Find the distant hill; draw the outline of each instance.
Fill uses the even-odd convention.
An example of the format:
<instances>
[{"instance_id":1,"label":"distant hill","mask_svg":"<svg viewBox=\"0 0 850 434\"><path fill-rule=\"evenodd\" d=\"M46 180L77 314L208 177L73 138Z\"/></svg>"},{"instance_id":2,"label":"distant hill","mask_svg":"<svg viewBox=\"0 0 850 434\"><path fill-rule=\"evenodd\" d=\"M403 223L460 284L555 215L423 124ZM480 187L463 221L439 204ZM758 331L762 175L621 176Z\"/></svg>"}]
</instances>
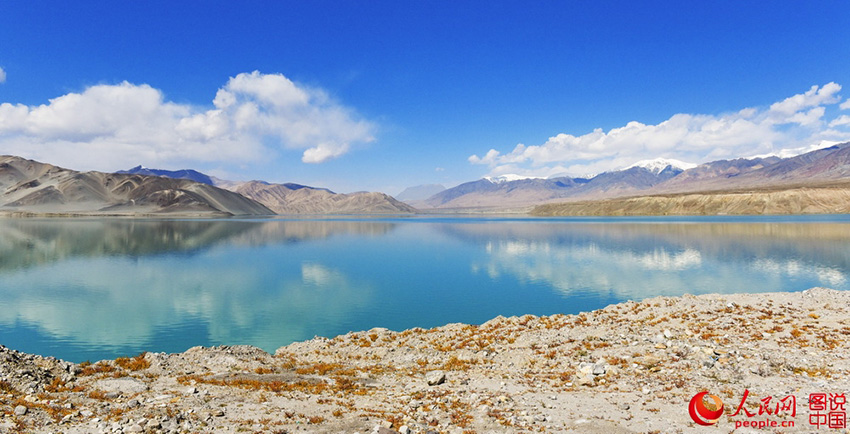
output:
<instances>
[{"instance_id":1,"label":"distant hill","mask_svg":"<svg viewBox=\"0 0 850 434\"><path fill-rule=\"evenodd\" d=\"M416 209L385 194L373 192L363 192L347 194L334 193L326 189L320 189L296 185L296 189L290 186L294 184L273 184L257 181L251 181L234 186L233 191L263 204L279 214L400 214L415 213Z\"/></svg>"},{"instance_id":2,"label":"distant hill","mask_svg":"<svg viewBox=\"0 0 850 434\"><path fill-rule=\"evenodd\" d=\"M155 169L149 169L140 165L130 169L116 172L119 174L144 175L166 177L177 179L187 179L209 185L215 185L213 179L207 175L194 170L188 169L179 170L175 171Z\"/></svg>"},{"instance_id":3,"label":"distant hill","mask_svg":"<svg viewBox=\"0 0 850 434\"><path fill-rule=\"evenodd\" d=\"M222 188L263 204L277 214L392 214L417 212L414 208L382 193L363 193L338 194L326 188L314 187L293 183L274 184L263 181L229 181L209 176L194 170L184 170L174 171L145 168L138 166L124 173L136 173L166 177L192 179Z\"/></svg>"},{"instance_id":4,"label":"distant hill","mask_svg":"<svg viewBox=\"0 0 850 434\"><path fill-rule=\"evenodd\" d=\"M763 187L746 190L738 190L684 193L671 194L545 204L532 209L531 214L537 216L636 216L665 215L773 215L796 214L839 214L850 213L850 181L843 184L812 186Z\"/></svg>"},{"instance_id":5,"label":"distant hill","mask_svg":"<svg viewBox=\"0 0 850 434\"><path fill-rule=\"evenodd\" d=\"M424 200L447 189L443 185L437 184L428 184L426 185L422 185L410 187L407 188L395 196L396 199L407 203Z\"/></svg>"},{"instance_id":6,"label":"distant hill","mask_svg":"<svg viewBox=\"0 0 850 434\"><path fill-rule=\"evenodd\" d=\"M271 210L252 200L232 192L194 181L145 175L113 174L98 172L80 172L13 156L1 156L0 161L0 212L12 213L63 214L115 214L124 215L147 214L236 215L265 215L272 214Z\"/></svg>"},{"instance_id":7,"label":"distant hill","mask_svg":"<svg viewBox=\"0 0 850 434\"><path fill-rule=\"evenodd\" d=\"M529 205L569 196L571 191L588 181L584 179L575 179L565 178L546 179L534 178L507 181L483 179L465 183L443 191L425 200L424 205L433 208L498 208Z\"/></svg>"},{"instance_id":8,"label":"distant hill","mask_svg":"<svg viewBox=\"0 0 850 434\"><path fill-rule=\"evenodd\" d=\"M650 188L678 175L683 170L668 165L660 170L654 167L634 166L624 170L599 174L590 179L563 177L546 179L538 178L515 179L511 177L483 179L462 184L444 191L425 200L426 205L433 208L492 208L534 205L560 199L588 197L611 197L631 194Z\"/></svg>"}]
</instances>

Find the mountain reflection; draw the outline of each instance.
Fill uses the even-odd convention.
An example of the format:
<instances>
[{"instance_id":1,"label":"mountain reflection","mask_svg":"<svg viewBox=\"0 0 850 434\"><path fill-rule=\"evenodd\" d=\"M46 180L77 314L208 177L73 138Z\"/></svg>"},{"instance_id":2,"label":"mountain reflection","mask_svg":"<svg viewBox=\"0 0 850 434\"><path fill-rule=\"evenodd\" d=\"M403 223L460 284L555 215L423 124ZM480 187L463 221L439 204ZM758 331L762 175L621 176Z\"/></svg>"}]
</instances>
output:
<instances>
[{"instance_id":1,"label":"mountain reflection","mask_svg":"<svg viewBox=\"0 0 850 434\"><path fill-rule=\"evenodd\" d=\"M169 253L193 253L219 245L234 245L257 246L324 239L336 235L349 234L379 236L387 234L395 227L394 223L320 220L286 221L195 220L77 219L0 219L0 272L78 257L121 256L133 257Z\"/></svg>"},{"instance_id":2,"label":"mountain reflection","mask_svg":"<svg viewBox=\"0 0 850 434\"><path fill-rule=\"evenodd\" d=\"M846 224L680 223L667 224L649 223L536 223L512 223L481 225L444 225L440 230L455 237L482 244L488 254L488 262L473 264L474 269L486 273L492 278L510 274L524 282L545 284L564 294L586 291L612 295L617 298L639 299L660 295L680 295L684 293L720 293L800 290L817 284L847 290L850 264L850 232Z\"/></svg>"},{"instance_id":3,"label":"mountain reflection","mask_svg":"<svg viewBox=\"0 0 850 434\"><path fill-rule=\"evenodd\" d=\"M480 323L498 315L573 313L621 301L664 295L746 292L799 291L816 285L850 290L850 225L842 223L657 223L607 223L543 220L431 219L394 220L266 220L0 219L0 343L15 349L80 361L136 354L141 351L182 351L194 345L249 344L271 351L290 342L379 326L399 330L412 327L431 327L452 322Z\"/></svg>"}]
</instances>

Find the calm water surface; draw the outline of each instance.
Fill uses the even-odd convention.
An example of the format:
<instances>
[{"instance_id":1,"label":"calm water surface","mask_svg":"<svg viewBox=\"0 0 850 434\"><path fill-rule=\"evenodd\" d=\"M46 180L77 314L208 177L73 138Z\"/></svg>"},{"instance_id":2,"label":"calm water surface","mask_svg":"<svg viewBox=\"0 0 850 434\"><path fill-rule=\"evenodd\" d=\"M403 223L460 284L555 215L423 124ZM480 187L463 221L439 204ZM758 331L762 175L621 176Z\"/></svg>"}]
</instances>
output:
<instances>
[{"instance_id":1,"label":"calm water surface","mask_svg":"<svg viewBox=\"0 0 850 434\"><path fill-rule=\"evenodd\" d=\"M380 327L398 330L413 327L432 327L453 322L480 323L498 315L573 313L600 308L612 303L661 295L750 292L797 291L818 285L850 290L850 218L842 216L784 218L682 218L604 219L414 218L283 220L0 219L0 344L23 351L58 357L78 362L155 351L178 352L195 345L250 344L270 351L294 341Z\"/></svg>"}]
</instances>

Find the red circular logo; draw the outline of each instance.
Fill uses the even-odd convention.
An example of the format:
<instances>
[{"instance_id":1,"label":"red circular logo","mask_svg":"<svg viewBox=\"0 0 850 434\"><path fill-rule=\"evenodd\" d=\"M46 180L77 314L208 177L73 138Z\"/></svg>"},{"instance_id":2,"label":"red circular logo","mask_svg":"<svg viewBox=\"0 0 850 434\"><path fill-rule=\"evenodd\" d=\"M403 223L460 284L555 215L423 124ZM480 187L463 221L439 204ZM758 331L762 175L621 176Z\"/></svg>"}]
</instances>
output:
<instances>
[{"instance_id":1,"label":"red circular logo","mask_svg":"<svg viewBox=\"0 0 850 434\"><path fill-rule=\"evenodd\" d=\"M713 425L719 420L723 413L723 404L718 396L709 394L706 390L697 394L690 400L689 407L689 413L694 422L700 425L707 426ZM706 402L706 396L712 399L710 402Z\"/></svg>"}]
</instances>

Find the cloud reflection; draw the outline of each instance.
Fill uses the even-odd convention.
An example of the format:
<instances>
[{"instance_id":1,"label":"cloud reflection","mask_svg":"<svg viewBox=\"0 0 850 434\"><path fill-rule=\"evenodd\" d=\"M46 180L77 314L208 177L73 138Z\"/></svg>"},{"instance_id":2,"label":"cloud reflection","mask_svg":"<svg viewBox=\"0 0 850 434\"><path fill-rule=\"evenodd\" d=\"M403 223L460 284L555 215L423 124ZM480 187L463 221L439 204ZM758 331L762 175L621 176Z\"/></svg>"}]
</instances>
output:
<instances>
[{"instance_id":1,"label":"cloud reflection","mask_svg":"<svg viewBox=\"0 0 850 434\"><path fill-rule=\"evenodd\" d=\"M708 293L758 292L800 290L816 285L847 289L850 266L850 234L843 224L785 224L733 223L677 224L617 223L600 224L584 223L540 224L444 225L442 231L472 242L481 242L487 254L487 263L473 263L473 271L484 271L493 279L509 275L529 284L547 285L566 295L580 292L612 295L621 299L641 299L654 296Z\"/></svg>"}]
</instances>

